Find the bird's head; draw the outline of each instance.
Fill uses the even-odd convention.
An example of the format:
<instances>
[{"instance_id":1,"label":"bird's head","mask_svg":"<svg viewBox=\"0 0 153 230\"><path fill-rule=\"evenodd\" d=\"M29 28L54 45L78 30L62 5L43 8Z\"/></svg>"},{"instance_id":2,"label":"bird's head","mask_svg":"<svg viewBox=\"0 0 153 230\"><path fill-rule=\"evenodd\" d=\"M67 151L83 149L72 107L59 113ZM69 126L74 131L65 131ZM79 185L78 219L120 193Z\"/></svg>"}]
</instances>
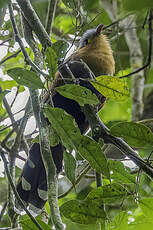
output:
<instances>
[{"instance_id":1,"label":"bird's head","mask_svg":"<svg viewBox=\"0 0 153 230\"><path fill-rule=\"evenodd\" d=\"M81 39L80 38L79 49L84 47L90 44L90 43L94 43L94 40L101 35L102 30L104 26L105 25L101 24L97 26L97 28L87 30L83 35Z\"/></svg>"},{"instance_id":2,"label":"bird's head","mask_svg":"<svg viewBox=\"0 0 153 230\"><path fill-rule=\"evenodd\" d=\"M88 30L85 32L80 40L80 42L79 46L77 50L73 55L73 59L78 60L82 59L85 62L95 75L95 76L99 76L103 74L107 75L111 75L114 73L115 69L115 64L114 59L112 54L112 50L110 46L109 42L107 38L104 34L101 33L104 27L101 23L97 28Z\"/></svg>"}]
</instances>

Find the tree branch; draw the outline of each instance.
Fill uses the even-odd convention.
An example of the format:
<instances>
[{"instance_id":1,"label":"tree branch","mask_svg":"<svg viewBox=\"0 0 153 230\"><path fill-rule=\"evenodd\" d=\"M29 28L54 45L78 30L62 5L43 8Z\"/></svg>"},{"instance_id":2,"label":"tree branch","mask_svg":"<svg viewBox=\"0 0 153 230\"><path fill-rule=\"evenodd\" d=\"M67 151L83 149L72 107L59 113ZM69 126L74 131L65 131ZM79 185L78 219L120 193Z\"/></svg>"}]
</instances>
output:
<instances>
[{"instance_id":1,"label":"tree branch","mask_svg":"<svg viewBox=\"0 0 153 230\"><path fill-rule=\"evenodd\" d=\"M49 35L50 36L52 32L52 28L55 14L57 2L57 0L49 0L48 9L46 24L46 31Z\"/></svg>"},{"instance_id":2,"label":"tree branch","mask_svg":"<svg viewBox=\"0 0 153 230\"><path fill-rule=\"evenodd\" d=\"M26 50L19 34L18 27L17 29L16 20L15 22L13 11L12 5L11 3L7 6L9 7L9 11L12 25L14 31L15 39L19 44L22 52L25 58L26 63L27 63L33 67L34 69L45 77L49 77L47 76L49 75L40 70L37 65L31 61L33 60L30 59L30 57L26 51Z\"/></svg>"},{"instance_id":3,"label":"tree branch","mask_svg":"<svg viewBox=\"0 0 153 230\"><path fill-rule=\"evenodd\" d=\"M22 51L20 50L18 51L6 58L0 62L0 66L1 65L4 63L8 60L12 58L18 57L16 56Z\"/></svg>"},{"instance_id":4,"label":"tree branch","mask_svg":"<svg viewBox=\"0 0 153 230\"><path fill-rule=\"evenodd\" d=\"M29 0L17 0L17 2L19 5L21 9L24 16L28 22L32 29L35 33L39 39L43 47L46 48L47 46L51 46L51 41L44 27L39 19Z\"/></svg>"},{"instance_id":5,"label":"tree branch","mask_svg":"<svg viewBox=\"0 0 153 230\"><path fill-rule=\"evenodd\" d=\"M5 157L5 153L4 151L0 146L0 150L1 154L0 154L4 163L5 170L9 183L10 184L13 191L20 205L24 210L30 218L34 224L39 228L37 229L43 230L39 224L27 209L24 204L22 200L21 201L19 194L18 196L18 192L17 192L13 182L7 165L7 161Z\"/></svg>"},{"instance_id":6,"label":"tree branch","mask_svg":"<svg viewBox=\"0 0 153 230\"><path fill-rule=\"evenodd\" d=\"M51 212L51 216L54 225L57 230L64 230L64 228L60 215L58 204L58 185L57 180L56 169L50 149L49 133L48 126L46 119L44 116L43 111L43 106L42 102L40 102L39 97L39 93L35 90L29 89L33 108L34 115L39 129L39 140L42 157L46 171L47 176L48 196L48 200L50 207ZM25 23L24 28L23 26L24 30L25 39L27 40L29 45L33 51L34 53L34 61L41 69L42 65L42 57L40 53L39 49L35 43L34 39L27 22L23 19L23 23ZM27 34L28 38L26 38Z\"/></svg>"},{"instance_id":7,"label":"tree branch","mask_svg":"<svg viewBox=\"0 0 153 230\"><path fill-rule=\"evenodd\" d=\"M139 68L132 72L126 75L119 77L121 78L125 78L137 73L143 70L149 66L150 66L151 62L152 50L152 46L153 40L152 42L153 32L152 22L153 20L153 11L151 8L150 10L148 22L149 39L148 44L149 48L148 46L148 58L146 64L140 68Z\"/></svg>"},{"instance_id":8,"label":"tree branch","mask_svg":"<svg viewBox=\"0 0 153 230\"><path fill-rule=\"evenodd\" d=\"M85 165L84 169L81 173L77 178L75 184L70 187L67 191L57 197L60 199L64 197L70 193L73 189L74 187L75 189L76 185L78 185L81 180L91 168L91 167L88 162L88 164L87 164L86 162Z\"/></svg>"},{"instance_id":9,"label":"tree branch","mask_svg":"<svg viewBox=\"0 0 153 230\"><path fill-rule=\"evenodd\" d=\"M147 163L140 157L137 154L126 142L121 139L122 138L115 137L109 134L109 130L103 123L98 116L99 115L95 115L95 112L92 106L88 105L86 105L83 107L83 111L86 116L91 127L91 128L97 137L97 139L102 138L106 144L112 144L114 145L120 150L129 158L141 169L146 173L153 178L153 167Z\"/></svg>"}]
</instances>

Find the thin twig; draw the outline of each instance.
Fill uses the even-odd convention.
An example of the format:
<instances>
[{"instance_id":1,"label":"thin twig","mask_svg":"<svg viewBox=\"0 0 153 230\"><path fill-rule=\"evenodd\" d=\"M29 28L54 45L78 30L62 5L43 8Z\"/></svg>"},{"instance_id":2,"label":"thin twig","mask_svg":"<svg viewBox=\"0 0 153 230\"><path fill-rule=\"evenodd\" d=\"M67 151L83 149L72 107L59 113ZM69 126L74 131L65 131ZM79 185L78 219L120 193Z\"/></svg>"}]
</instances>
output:
<instances>
[{"instance_id":1,"label":"thin twig","mask_svg":"<svg viewBox=\"0 0 153 230\"><path fill-rule=\"evenodd\" d=\"M15 126L20 124L21 119L20 119L16 121L15 122L10 124L11 125L8 125L5 127L1 129L0 128L0 132L2 132L7 129L13 126L14 128ZM15 115L17 113L12 114Z\"/></svg>"},{"instance_id":2,"label":"thin twig","mask_svg":"<svg viewBox=\"0 0 153 230\"><path fill-rule=\"evenodd\" d=\"M14 98L10 106L12 109L12 107L14 104L19 93L19 90L20 86L18 84L17 88Z\"/></svg>"},{"instance_id":3,"label":"thin twig","mask_svg":"<svg viewBox=\"0 0 153 230\"><path fill-rule=\"evenodd\" d=\"M77 26L78 22L78 18L76 15L75 29L74 38L71 44L71 45L67 51L66 51L63 61L64 62L66 56L69 51L70 51L74 44L77 36Z\"/></svg>"},{"instance_id":4,"label":"thin twig","mask_svg":"<svg viewBox=\"0 0 153 230\"><path fill-rule=\"evenodd\" d=\"M93 129L96 127L95 133L96 132L98 139L98 137L103 139L104 143L108 144L112 144L114 145L128 157L141 169L147 174L153 178L153 167L147 163L140 157L137 154L127 143L120 138L116 137L113 136L109 134L109 130L100 119L97 114L96 116L94 110L91 105L85 105L83 108L83 112L84 112L92 129ZM94 130L93 131L94 133Z\"/></svg>"},{"instance_id":5,"label":"thin twig","mask_svg":"<svg viewBox=\"0 0 153 230\"><path fill-rule=\"evenodd\" d=\"M25 128L26 125L29 117L29 115L31 108L31 102L30 97L28 101L29 102L27 102L25 110L25 114L21 121L20 127L19 127L16 138L14 144L12 148L12 151L16 150L14 151L18 150L18 148L20 145L21 141Z\"/></svg>"},{"instance_id":6,"label":"thin twig","mask_svg":"<svg viewBox=\"0 0 153 230\"><path fill-rule=\"evenodd\" d=\"M21 51L21 48L20 50L11 55L0 62L0 66L1 65L7 61L12 58L16 58L17 56Z\"/></svg>"},{"instance_id":7,"label":"thin twig","mask_svg":"<svg viewBox=\"0 0 153 230\"><path fill-rule=\"evenodd\" d=\"M152 24L153 16L153 11L151 8L148 21L148 25L149 29L148 27L149 35L149 43L148 41L149 45L148 52L148 56L147 63L145 65L138 69L126 75L120 77L121 79L124 78L130 77L130 76L135 74L143 70L149 66L150 66L151 62L152 50L152 44L153 40L152 42L153 32Z\"/></svg>"},{"instance_id":8,"label":"thin twig","mask_svg":"<svg viewBox=\"0 0 153 230\"><path fill-rule=\"evenodd\" d=\"M5 154L4 150L0 147L1 154L0 154L2 158L4 164L5 170L9 183L10 184L13 191L20 205L24 210L32 221L38 228L38 229L43 230L42 228L36 220L31 214L24 204L22 200L21 200L19 195L12 180L7 164L7 159L5 158Z\"/></svg>"},{"instance_id":9,"label":"thin twig","mask_svg":"<svg viewBox=\"0 0 153 230\"><path fill-rule=\"evenodd\" d=\"M138 202L138 193L140 181L142 172L143 171L139 168L136 179L136 183L135 192L135 201Z\"/></svg>"},{"instance_id":10,"label":"thin twig","mask_svg":"<svg viewBox=\"0 0 153 230\"><path fill-rule=\"evenodd\" d=\"M5 107L10 119L11 119L11 121L13 128L15 128L17 134L18 132L18 126L16 129L16 126L18 122L19 121L16 122L14 118L14 116L8 103L6 98L4 96L3 102ZM23 136L23 142L25 150L26 153L28 149L28 145L25 138ZM0 90L1 92L1 87Z\"/></svg>"},{"instance_id":11,"label":"thin twig","mask_svg":"<svg viewBox=\"0 0 153 230\"><path fill-rule=\"evenodd\" d=\"M4 144L2 145L1 143L1 148L2 146L4 150L8 153L12 152L11 151L11 149L10 149ZM21 160L25 162L26 162L26 159L18 154L15 155L16 158Z\"/></svg>"},{"instance_id":12,"label":"thin twig","mask_svg":"<svg viewBox=\"0 0 153 230\"><path fill-rule=\"evenodd\" d=\"M78 185L81 180L91 168L92 167L88 164L80 175L76 180L75 184L70 187L67 191L62 194L58 196L58 199L60 199L64 197L70 193L73 189L73 188L77 187L75 186Z\"/></svg>"},{"instance_id":13,"label":"thin twig","mask_svg":"<svg viewBox=\"0 0 153 230\"><path fill-rule=\"evenodd\" d=\"M12 39L8 38L10 39L7 39L1 42L0 45L1 46L5 44L5 43L10 41Z\"/></svg>"},{"instance_id":14,"label":"thin twig","mask_svg":"<svg viewBox=\"0 0 153 230\"><path fill-rule=\"evenodd\" d=\"M15 128L14 126L12 130L11 128L11 130L5 137L1 143L1 146L4 147L4 146L12 135L13 135L14 131L15 133L18 126L16 124ZM8 127L7 126L7 128L8 128ZM10 151L9 150L9 152L10 152Z\"/></svg>"},{"instance_id":15,"label":"thin twig","mask_svg":"<svg viewBox=\"0 0 153 230\"><path fill-rule=\"evenodd\" d=\"M57 0L49 0L48 7L47 19L46 24L46 31L49 35L50 36L52 32L52 28L55 14L57 2Z\"/></svg>"},{"instance_id":16,"label":"thin twig","mask_svg":"<svg viewBox=\"0 0 153 230\"><path fill-rule=\"evenodd\" d=\"M13 30L14 30L15 40L18 42L22 52L25 58L25 62L33 67L36 71L37 72L41 74L45 77L48 77L48 74L45 73L33 62L32 61L26 50L19 34L19 33L16 23L14 16L12 5L12 4L7 5L9 6L9 11L12 24Z\"/></svg>"},{"instance_id":17,"label":"thin twig","mask_svg":"<svg viewBox=\"0 0 153 230\"><path fill-rule=\"evenodd\" d=\"M7 202L5 202L2 209L0 213L0 222L1 222L4 214L7 206Z\"/></svg>"},{"instance_id":18,"label":"thin twig","mask_svg":"<svg viewBox=\"0 0 153 230\"><path fill-rule=\"evenodd\" d=\"M31 4L30 0L17 0L17 2L19 5L21 9L24 16L28 22L35 33L39 39L44 49L48 46L52 46L50 45L52 44L50 38L47 33L44 27L39 19L39 18L36 13Z\"/></svg>"}]
</instances>

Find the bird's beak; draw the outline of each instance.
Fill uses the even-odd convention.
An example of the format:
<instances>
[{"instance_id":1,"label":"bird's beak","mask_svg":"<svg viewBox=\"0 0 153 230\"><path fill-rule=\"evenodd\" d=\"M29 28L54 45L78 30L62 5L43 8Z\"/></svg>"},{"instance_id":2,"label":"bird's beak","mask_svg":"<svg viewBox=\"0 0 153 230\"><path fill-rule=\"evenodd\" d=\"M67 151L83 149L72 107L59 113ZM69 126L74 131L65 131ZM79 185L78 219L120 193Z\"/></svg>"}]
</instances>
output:
<instances>
[{"instance_id":1,"label":"bird's beak","mask_svg":"<svg viewBox=\"0 0 153 230\"><path fill-rule=\"evenodd\" d=\"M96 28L96 35L100 35L104 26L105 25L101 24L97 26L99 27Z\"/></svg>"}]
</instances>

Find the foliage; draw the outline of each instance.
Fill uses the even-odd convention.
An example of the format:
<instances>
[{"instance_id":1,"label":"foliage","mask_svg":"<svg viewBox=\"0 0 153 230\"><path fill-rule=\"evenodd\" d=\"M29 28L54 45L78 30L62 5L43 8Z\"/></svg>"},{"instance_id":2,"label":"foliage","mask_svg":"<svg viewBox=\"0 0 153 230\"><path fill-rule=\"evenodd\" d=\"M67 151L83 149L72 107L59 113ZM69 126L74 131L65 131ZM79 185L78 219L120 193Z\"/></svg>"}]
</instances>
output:
<instances>
[{"instance_id":1,"label":"foliage","mask_svg":"<svg viewBox=\"0 0 153 230\"><path fill-rule=\"evenodd\" d=\"M89 90L84 87L77 85L70 84L62 86L56 88L57 92L58 92L62 95L69 98L74 100L76 101L82 106L86 104L98 104L98 100L95 94L94 94Z\"/></svg>"},{"instance_id":2,"label":"foliage","mask_svg":"<svg viewBox=\"0 0 153 230\"><path fill-rule=\"evenodd\" d=\"M112 99L121 101L122 100L128 99L129 95L129 90L127 88L123 79L120 79L114 76L100 76L98 77L97 77L95 82L92 82L92 83L97 90L102 93L105 97L110 98Z\"/></svg>"},{"instance_id":3,"label":"foliage","mask_svg":"<svg viewBox=\"0 0 153 230\"><path fill-rule=\"evenodd\" d=\"M153 182L144 174L138 174L138 169L125 166L125 162L121 162L107 159L104 153L103 143L94 141L90 136L83 136L80 131L72 116L68 115L64 110L48 106L43 108L45 115L51 123L50 134L50 142L52 146L61 141L66 149L64 153L64 170L65 174L59 183L59 188L61 183L63 187L59 194L67 191L71 186L75 189L59 199L60 210L63 222L66 224L66 230L98 230L102 229L109 230L118 230L123 229L138 230L152 229L153 223L152 214L153 216ZM111 24L112 20L108 12L109 10L104 6L103 1L81 0L80 1L70 0L58 1L57 8L53 24L53 32L51 36L53 42L52 47L44 49L40 43L39 46L44 56L44 68L49 74L47 80L41 77L28 66L24 59L22 52L16 54L18 48L13 38L13 32L10 19L6 17L0 29L0 49L5 51L1 61L0 92L0 145L5 143L4 149L11 149L13 143L18 133L11 133L12 126L7 128L10 117L7 110L3 99L7 97L15 120L19 120L23 115L21 110L26 110L18 105L20 98L24 101L30 96L26 92L26 88L39 89L40 95L49 90L48 85L54 78L59 64L64 60L67 53L71 53L70 49L71 45L77 43L76 35L82 35L85 30L96 26L101 23L107 24ZM146 159L152 150L153 142L152 121L131 122L132 101L129 89L132 88L131 79L119 79L120 76L127 74L132 70L129 63L130 54L124 36L124 31L120 31L118 21L110 26L111 27L104 31L109 37L116 61L116 76L99 76L93 84L95 88L108 98L108 100L104 107L99 113L100 118L106 123L110 122L110 133L115 136L123 138L131 147L136 148L142 156ZM121 20L131 14L135 13L138 30L138 36L143 50L144 60L148 55L148 25L142 28L147 12L153 5L151 0L144 1L128 0L117 0L118 10L117 20ZM76 101L82 106L86 104L97 105L98 103L97 97L89 90L76 84L66 84L57 88L57 91L62 95ZM32 3L43 25L45 25L47 12L47 0L43 1L31 0ZM83 173L87 167L83 168L85 159L89 163L90 167L103 175L103 186L97 189L92 169L88 179ZM45 216L43 212L36 219L43 229L53 229L49 218L50 212L46 203ZM0 209L6 201L7 185L6 176L0 179ZM30 229L37 229L36 227L26 214L19 217L19 223L23 230ZM146 75L144 95L147 96L151 91L151 86L153 83L153 69L150 65L150 71ZM0 223L0 227L8 227L10 224L7 210ZM33 134L38 131L35 129L33 133L23 134L29 144L39 141L33 138ZM16 21L21 33L22 28L18 11L16 11ZM7 6L7 2L0 0L0 16L2 11ZM82 159L81 163L74 157L73 150L77 152ZM33 60L33 51L24 44L29 55ZM22 144L18 149L18 153L22 155ZM17 168L17 178L20 174ZM22 97L25 92L26 97ZM15 131L17 127L13 125ZM80 185L76 184L80 181ZM75 33L75 40L73 36Z\"/></svg>"}]
</instances>

